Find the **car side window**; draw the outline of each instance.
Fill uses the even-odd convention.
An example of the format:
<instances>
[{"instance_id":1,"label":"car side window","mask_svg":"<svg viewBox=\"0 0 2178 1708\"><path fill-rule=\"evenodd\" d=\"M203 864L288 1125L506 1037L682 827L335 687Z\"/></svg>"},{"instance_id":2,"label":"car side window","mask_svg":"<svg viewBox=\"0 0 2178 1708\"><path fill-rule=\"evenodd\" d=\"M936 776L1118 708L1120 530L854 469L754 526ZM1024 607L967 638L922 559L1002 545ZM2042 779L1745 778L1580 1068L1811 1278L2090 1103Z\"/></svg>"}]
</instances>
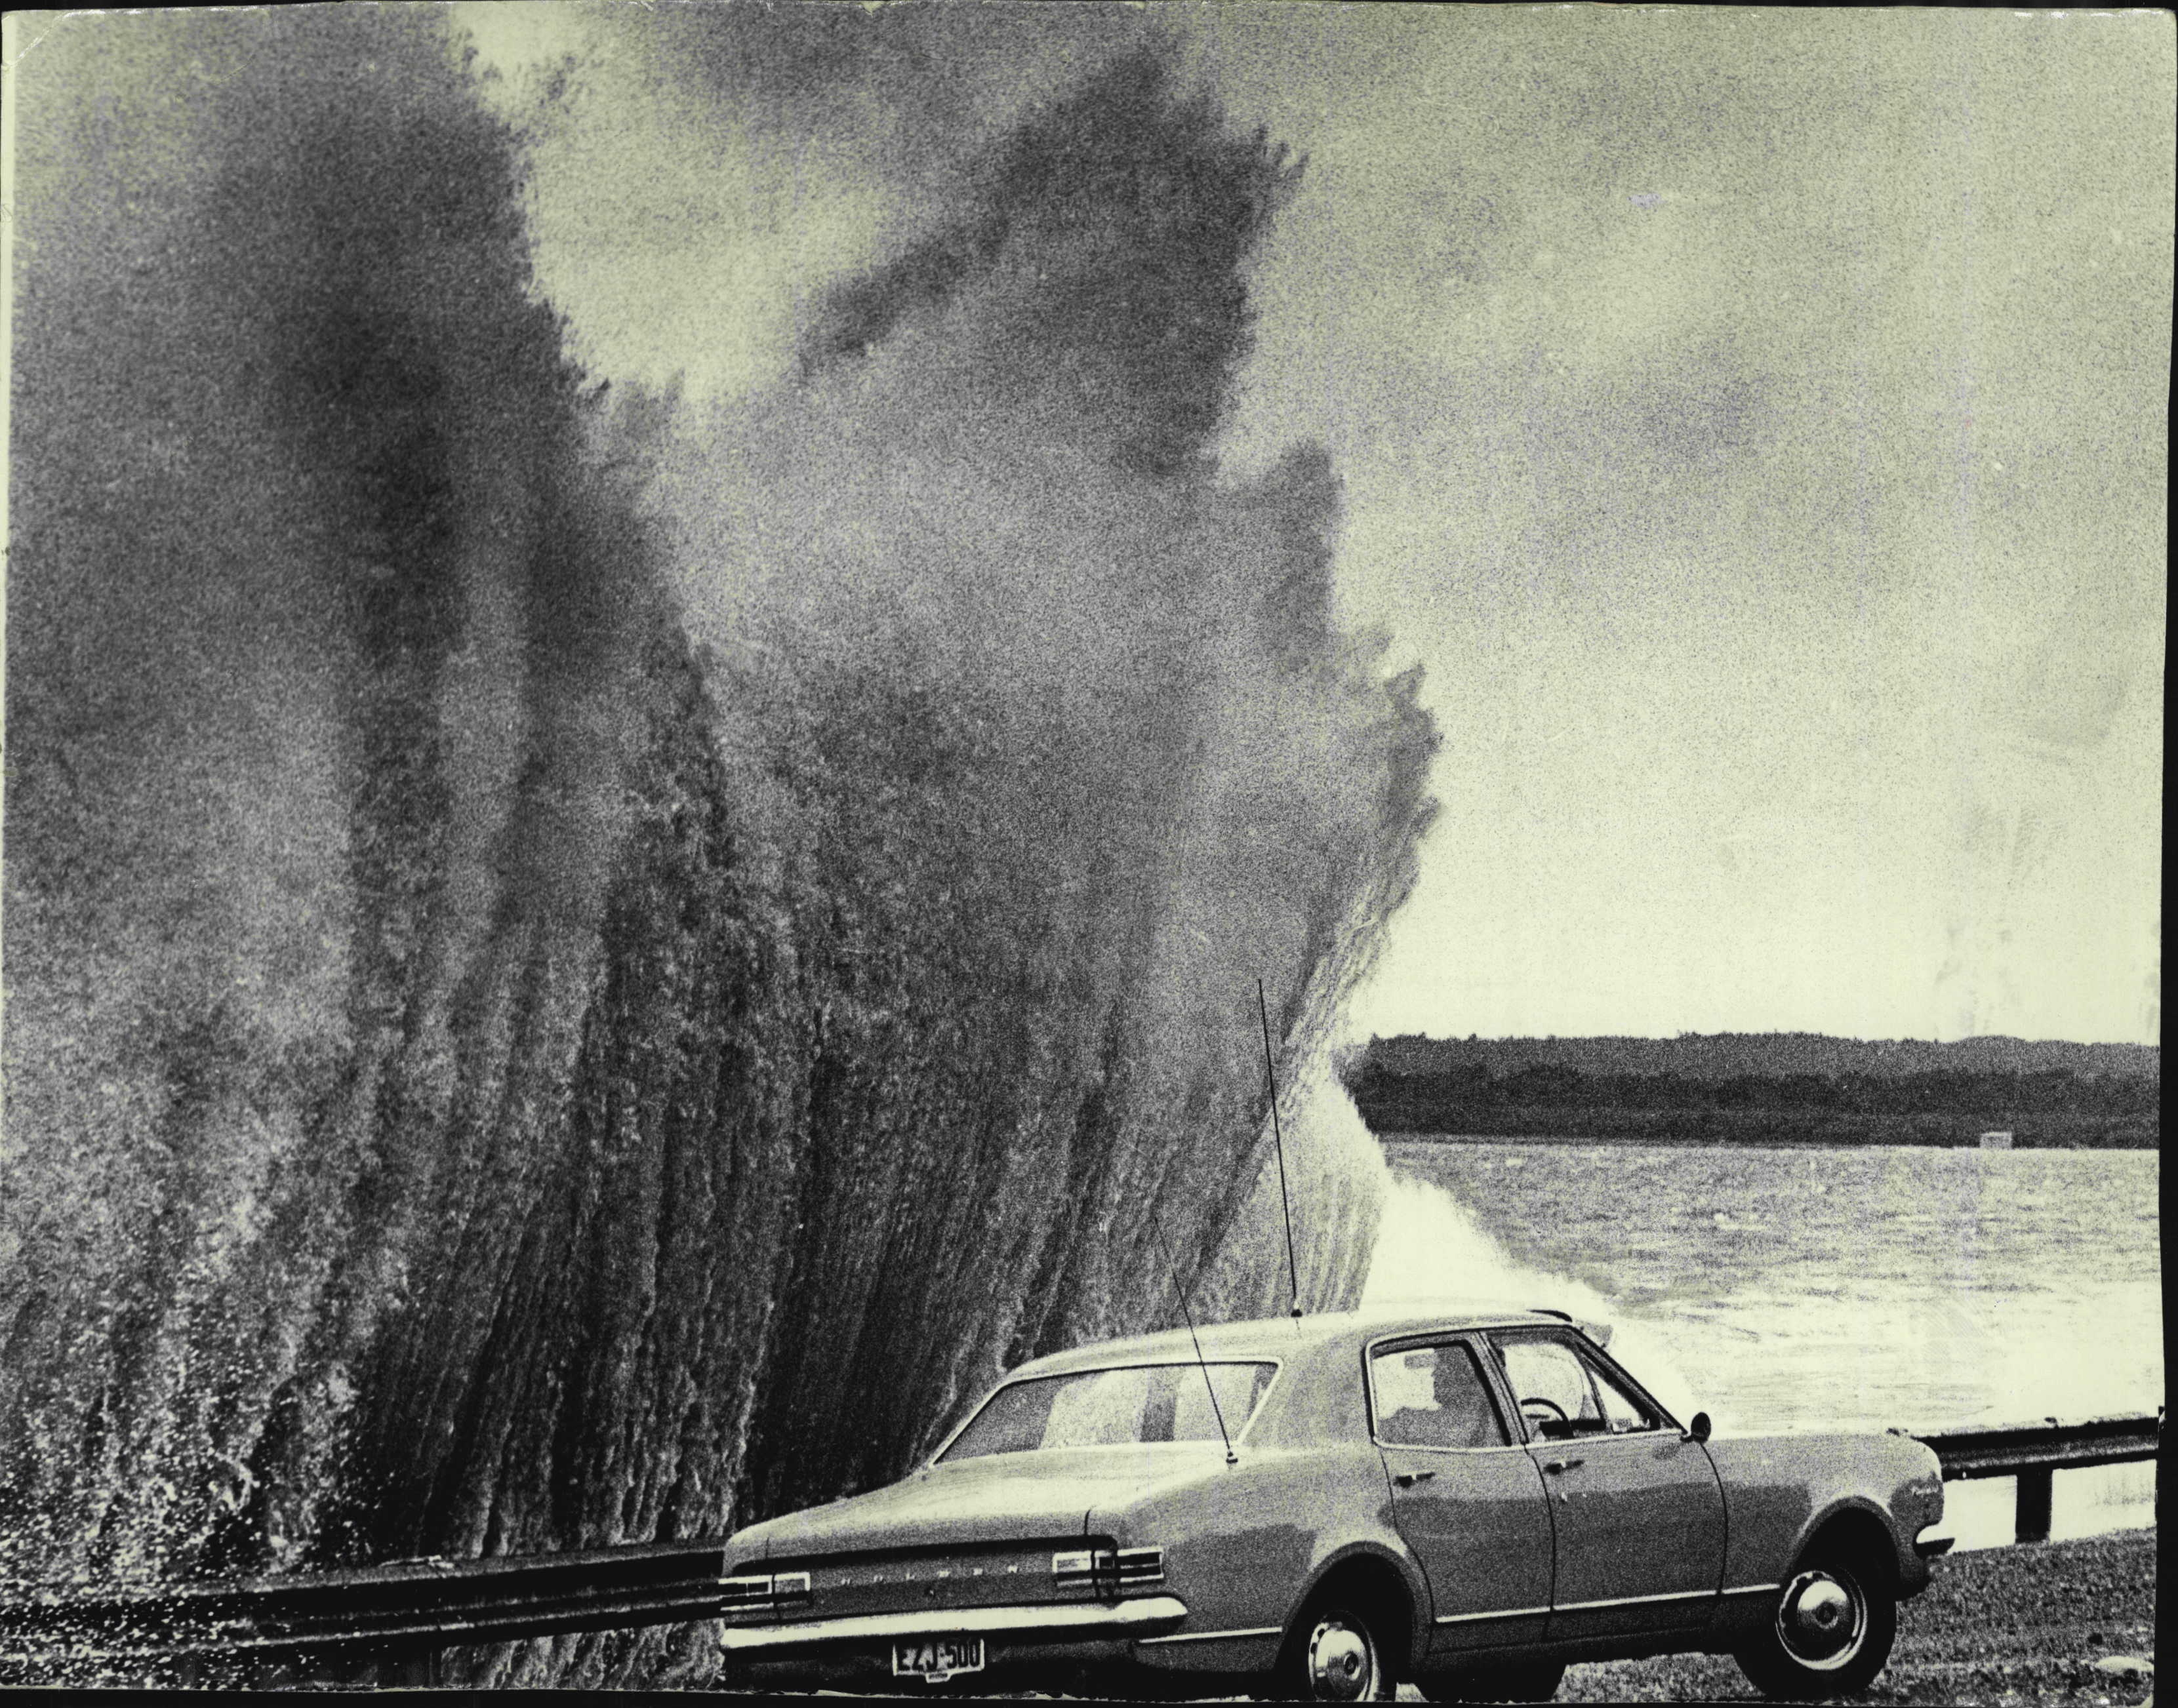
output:
<instances>
[{"instance_id":1,"label":"car side window","mask_svg":"<svg viewBox=\"0 0 2178 1708\"><path fill-rule=\"evenodd\" d=\"M1566 1344L1550 1339L1505 1339L1497 1341L1497 1353L1531 1438L1557 1438L1584 1432L1601 1432L1606 1425L1585 1363Z\"/></svg>"},{"instance_id":2,"label":"car side window","mask_svg":"<svg viewBox=\"0 0 2178 1708\"><path fill-rule=\"evenodd\" d=\"M1638 1432L1664 1427L1663 1419L1593 1361L1567 1343L1552 1337L1519 1338L1505 1336L1497 1339L1496 1349L1532 1439L1560 1438L1576 1434Z\"/></svg>"},{"instance_id":3,"label":"car side window","mask_svg":"<svg viewBox=\"0 0 2178 1708\"><path fill-rule=\"evenodd\" d=\"M1378 1439L1387 1445L1449 1449L1490 1448L1510 1445L1509 1438L1471 1349L1460 1342L1379 1352L1371 1361Z\"/></svg>"},{"instance_id":4,"label":"car side window","mask_svg":"<svg viewBox=\"0 0 2178 1708\"><path fill-rule=\"evenodd\" d=\"M1639 1432L1663 1428L1664 1420L1635 1396L1627 1392L1607 1371L1589 1360L1591 1374L1600 1397L1607 1427L1611 1433Z\"/></svg>"}]
</instances>

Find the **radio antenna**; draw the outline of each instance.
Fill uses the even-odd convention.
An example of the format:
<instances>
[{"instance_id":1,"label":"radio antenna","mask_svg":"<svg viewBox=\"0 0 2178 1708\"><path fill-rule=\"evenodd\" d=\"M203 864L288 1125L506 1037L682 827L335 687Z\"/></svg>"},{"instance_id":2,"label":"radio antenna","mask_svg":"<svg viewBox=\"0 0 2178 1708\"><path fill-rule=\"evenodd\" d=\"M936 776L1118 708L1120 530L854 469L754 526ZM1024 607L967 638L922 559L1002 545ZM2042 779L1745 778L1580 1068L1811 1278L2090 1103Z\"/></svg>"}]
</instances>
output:
<instances>
[{"instance_id":1,"label":"radio antenna","mask_svg":"<svg viewBox=\"0 0 2178 1708\"><path fill-rule=\"evenodd\" d=\"M1260 976L1257 980L1260 1020L1276 1150L1292 1300L1290 1315L1295 1319L1301 1318L1289 1203L1278 1110L1278 1094L1263 985Z\"/></svg>"},{"instance_id":2,"label":"radio antenna","mask_svg":"<svg viewBox=\"0 0 2178 1708\"><path fill-rule=\"evenodd\" d=\"M1238 1464L1238 1460L1223 1419L1222 1410L1193 1320L1186 1291L1181 1285L1176 1263L1172 1261L1169 1247L1165 1246L1161 1231L1152 1230L1157 1232L1158 1242L1167 1256L1168 1271L1172 1276L1198 1363L1225 1450L1225 1460L1228 1465Z\"/></svg>"}]
</instances>

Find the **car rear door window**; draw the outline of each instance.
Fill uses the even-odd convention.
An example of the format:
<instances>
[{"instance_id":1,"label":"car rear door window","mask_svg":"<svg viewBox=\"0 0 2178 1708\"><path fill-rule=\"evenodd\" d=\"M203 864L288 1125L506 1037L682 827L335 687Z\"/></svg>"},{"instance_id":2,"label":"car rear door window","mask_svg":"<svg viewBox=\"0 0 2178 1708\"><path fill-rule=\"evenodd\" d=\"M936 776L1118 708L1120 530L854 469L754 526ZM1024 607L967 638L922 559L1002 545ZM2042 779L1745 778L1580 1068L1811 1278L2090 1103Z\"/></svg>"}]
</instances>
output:
<instances>
[{"instance_id":1,"label":"car rear door window","mask_svg":"<svg viewBox=\"0 0 2178 1708\"><path fill-rule=\"evenodd\" d=\"M1379 1440L1387 1445L1447 1449L1509 1446L1509 1438L1471 1350L1463 1343L1455 1342L1379 1352L1371 1362Z\"/></svg>"}]
</instances>

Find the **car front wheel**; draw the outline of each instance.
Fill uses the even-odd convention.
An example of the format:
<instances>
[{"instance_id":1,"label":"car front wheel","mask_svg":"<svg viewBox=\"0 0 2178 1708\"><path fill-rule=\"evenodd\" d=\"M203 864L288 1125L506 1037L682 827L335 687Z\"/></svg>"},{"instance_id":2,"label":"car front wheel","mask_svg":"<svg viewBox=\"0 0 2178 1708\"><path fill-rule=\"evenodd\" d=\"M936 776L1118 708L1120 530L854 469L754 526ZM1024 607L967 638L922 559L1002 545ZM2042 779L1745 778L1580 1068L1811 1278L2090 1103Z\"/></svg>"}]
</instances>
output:
<instances>
[{"instance_id":1,"label":"car front wheel","mask_svg":"<svg viewBox=\"0 0 2178 1708\"><path fill-rule=\"evenodd\" d=\"M1396 1692L1376 1620L1349 1598L1319 1600L1297 1622L1273 1682L1275 1694L1281 1699L1338 1702L1393 1700Z\"/></svg>"},{"instance_id":2,"label":"car front wheel","mask_svg":"<svg viewBox=\"0 0 2178 1708\"><path fill-rule=\"evenodd\" d=\"M1740 1650L1736 1657L1744 1674L1766 1695L1786 1700L1810 1700L1856 1693L1869 1685L1887 1660L1896 1634L1896 1602L1880 1567L1857 1551L1835 1546L1810 1549L1783 1585L1760 1634Z\"/></svg>"}]
</instances>

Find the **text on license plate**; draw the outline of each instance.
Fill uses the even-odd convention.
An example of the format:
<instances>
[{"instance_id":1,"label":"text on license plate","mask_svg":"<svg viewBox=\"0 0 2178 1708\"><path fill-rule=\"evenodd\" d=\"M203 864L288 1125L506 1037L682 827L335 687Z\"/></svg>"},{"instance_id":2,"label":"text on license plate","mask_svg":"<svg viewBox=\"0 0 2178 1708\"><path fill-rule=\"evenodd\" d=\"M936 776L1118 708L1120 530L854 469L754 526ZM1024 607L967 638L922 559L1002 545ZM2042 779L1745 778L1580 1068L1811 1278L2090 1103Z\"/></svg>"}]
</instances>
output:
<instances>
[{"instance_id":1,"label":"text on license plate","mask_svg":"<svg viewBox=\"0 0 2178 1708\"><path fill-rule=\"evenodd\" d=\"M955 1674L983 1670L985 1665L984 1642L981 1636L953 1636L899 1641L894 1645L893 1669L895 1676L917 1676L938 1681Z\"/></svg>"}]
</instances>

